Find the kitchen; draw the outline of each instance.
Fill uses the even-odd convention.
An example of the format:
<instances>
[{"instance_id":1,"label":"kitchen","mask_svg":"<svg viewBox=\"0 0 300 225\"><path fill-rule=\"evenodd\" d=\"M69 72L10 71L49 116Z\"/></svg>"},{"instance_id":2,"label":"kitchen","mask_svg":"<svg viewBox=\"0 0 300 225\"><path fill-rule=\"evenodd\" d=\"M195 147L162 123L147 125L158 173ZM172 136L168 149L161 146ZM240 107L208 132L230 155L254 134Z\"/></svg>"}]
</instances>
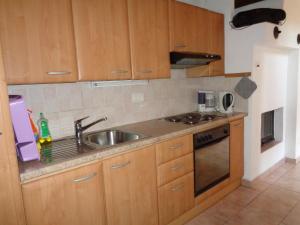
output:
<instances>
[{"instance_id":1,"label":"kitchen","mask_svg":"<svg viewBox=\"0 0 300 225\"><path fill-rule=\"evenodd\" d=\"M173 0L129 1L93 0L48 0L44 1L22 0L0 0L0 30L1 52L0 64L1 96L0 119L1 139L0 176L5 182L0 185L0 191L7 194L0 197L0 224L54 225L75 224L161 224L184 224L214 205L243 184L255 179L242 179L249 159L244 157L248 139L244 139L244 134L250 126L245 127L243 118L252 118L251 100L256 93L255 71L248 67L238 68L241 64L235 62L237 69L232 69L234 63L226 56L233 50L228 48L228 14L217 8L227 9L225 5L213 4L215 9L206 1L190 4ZM27 109L32 111L31 118L39 129L38 145L35 143L34 134L28 115ZM259 173L267 172L277 162ZM276 140L277 147L284 139ZM275 122L281 118L275 113Z\"/></svg>"}]
</instances>

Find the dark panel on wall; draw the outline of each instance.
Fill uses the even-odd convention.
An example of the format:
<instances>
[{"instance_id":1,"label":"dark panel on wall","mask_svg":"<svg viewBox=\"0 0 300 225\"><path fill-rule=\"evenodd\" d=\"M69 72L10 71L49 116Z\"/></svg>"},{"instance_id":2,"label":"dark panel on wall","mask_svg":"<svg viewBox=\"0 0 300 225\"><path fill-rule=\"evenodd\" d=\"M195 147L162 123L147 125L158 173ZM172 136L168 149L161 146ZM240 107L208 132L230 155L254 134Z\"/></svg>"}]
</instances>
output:
<instances>
[{"instance_id":1,"label":"dark panel on wall","mask_svg":"<svg viewBox=\"0 0 300 225\"><path fill-rule=\"evenodd\" d=\"M251 4L262 1L264 0L235 0L235 8L237 8Z\"/></svg>"}]
</instances>

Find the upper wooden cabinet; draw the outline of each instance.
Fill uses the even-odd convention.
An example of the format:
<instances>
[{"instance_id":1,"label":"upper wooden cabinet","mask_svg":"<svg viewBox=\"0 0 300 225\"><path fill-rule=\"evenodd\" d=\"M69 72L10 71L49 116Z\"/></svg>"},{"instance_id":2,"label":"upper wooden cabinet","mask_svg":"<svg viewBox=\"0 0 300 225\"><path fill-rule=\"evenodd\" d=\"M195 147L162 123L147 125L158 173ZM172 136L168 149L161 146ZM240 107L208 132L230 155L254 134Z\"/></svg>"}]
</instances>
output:
<instances>
[{"instance_id":1,"label":"upper wooden cabinet","mask_svg":"<svg viewBox=\"0 0 300 225\"><path fill-rule=\"evenodd\" d=\"M0 186L0 224L7 225L25 225L25 218L22 199L18 165L16 157L16 153L12 127L10 121L10 116L8 102L8 97L6 85L3 81L0 81L0 181L1 179ZM3 75L1 65L0 66L0 75Z\"/></svg>"},{"instance_id":2,"label":"upper wooden cabinet","mask_svg":"<svg viewBox=\"0 0 300 225\"><path fill-rule=\"evenodd\" d=\"M234 181L242 178L244 174L244 119L239 119L241 120L237 120L230 123L230 180Z\"/></svg>"},{"instance_id":3,"label":"upper wooden cabinet","mask_svg":"<svg viewBox=\"0 0 300 225\"><path fill-rule=\"evenodd\" d=\"M176 0L169 0L170 9L170 44L171 42L170 49L172 51L177 51L194 52L207 53L209 45L209 34L208 11L204 9L187 4L175 1Z\"/></svg>"},{"instance_id":4,"label":"upper wooden cabinet","mask_svg":"<svg viewBox=\"0 0 300 225\"><path fill-rule=\"evenodd\" d=\"M209 18L208 16L209 26L209 53L216 54L220 55L222 59L218 61L214 62L212 62L209 66L209 75L214 76L223 76L225 73L224 57L225 57L224 28L224 15L222 14L217 13L213 12L209 12Z\"/></svg>"},{"instance_id":5,"label":"upper wooden cabinet","mask_svg":"<svg viewBox=\"0 0 300 225\"><path fill-rule=\"evenodd\" d=\"M2 46L7 82L11 84L42 83L69 82L77 80L77 72L75 48L72 17L71 0L44 0L40 1L32 0L0 0L0 37Z\"/></svg>"},{"instance_id":6,"label":"upper wooden cabinet","mask_svg":"<svg viewBox=\"0 0 300 225\"><path fill-rule=\"evenodd\" d=\"M106 200L106 205L108 221L108 225L157 225L158 223L157 195L156 182L156 172L155 151L154 147L149 147L137 151L112 158L107 160L103 163Z\"/></svg>"},{"instance_id":7,"label":"upper wooden cabinet","mask_svg":"<svg viewBox=\"0 0 300 225\"><path fill-rule=\"evenodd\" d=\"M127 0L72 0L74 24L79 74L79 80L114 80L131 79L131 72L130 51L129 38L128 17Z\"/></svg>"},{"instance_id":8,"label":"upper wooden cabinet","mask_svg":"<svg viewBox=\"0 0 300 225\"><path fill-rule=\"evenodd\" d=\"M23 189L24 203L26 211L27 225L93 225L105 225L106 221L105 206L103 184L103 180L101 164L95 164L87 166L67 172L39 180L23 185Z\"/></svg>"},{"instance_id":9,"label":"upper wooden cabinet","mask_svg":"<svg viewBox=\"0 0 300 225\"><path fill-rule=\"evenodd\" d=\"M130 39L132 64L133 75L133 79L147 79L166 78L170 76L169 47L169 33L168 0L128 0L129 20Z\"/></svg>"}]
</instances>

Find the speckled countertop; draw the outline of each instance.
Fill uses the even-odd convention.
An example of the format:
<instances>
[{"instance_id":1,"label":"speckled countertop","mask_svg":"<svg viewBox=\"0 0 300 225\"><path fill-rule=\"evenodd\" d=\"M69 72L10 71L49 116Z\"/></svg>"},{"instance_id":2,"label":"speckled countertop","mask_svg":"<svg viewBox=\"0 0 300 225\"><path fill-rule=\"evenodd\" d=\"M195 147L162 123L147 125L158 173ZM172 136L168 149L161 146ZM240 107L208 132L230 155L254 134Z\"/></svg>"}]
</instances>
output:
<instances>
[{"instance_id":1,"label":"speckled countertop","mask_svg":"<svg viewBox=\"0 0 300 225\"><path fill-rule=\"evenodd\" d=\"M153 144L175 137L193 133L199 132L225 124L233 120L245 117L246 113L233 113L210 122L203 122L196 125L188 125L181 123L172 123L162 119L157 119L131 124L113 128L111 129L116 129L133 133L145 134L146 138L131 142L129 142L115 146L103 149L90 149L92 148L75 149L76 153L70 154L69 158L46 161L48 160L43 160L43 162L33 161L19 164L21 182L25 183L43 176L58 172L82 165L102 160L116 155L135 150L139 148ZM72 139L63 140L69 144L72 143ZM58 145L65 144L61 140Z\"/></svg>"}]
</instances>

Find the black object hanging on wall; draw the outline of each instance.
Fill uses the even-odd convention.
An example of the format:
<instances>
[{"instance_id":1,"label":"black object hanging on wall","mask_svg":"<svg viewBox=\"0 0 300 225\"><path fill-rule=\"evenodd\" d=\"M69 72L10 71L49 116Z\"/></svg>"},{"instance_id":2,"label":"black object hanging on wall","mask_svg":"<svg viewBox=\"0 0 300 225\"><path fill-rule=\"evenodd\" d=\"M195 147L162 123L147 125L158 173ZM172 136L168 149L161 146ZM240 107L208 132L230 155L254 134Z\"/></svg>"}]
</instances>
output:
<instances>
[{"instance_id":1,"label":"black object hanging on wall","mask_svg":"<svg viewBox=\"0 0 300 225\"><path fill-rule=\"evenodd\" d=\"M230 23L232 27L232 28L236 29L237 28L242 28L250 26L256 24L266 22L272 23L278 25L282 24L286 18L286 13L284 10L280 9L262 8L257 8L259 9L254 9L246 11L240 12L235 15Z\"/></svg>"},{"instance_id":2,"label":"black object hanging on wall","mask_svg":"<svg viewBox=\"0 0 300 225\"><path fill-rule=\"evenodd\" d=\"M276 26L275 25L273 32L274 38L277 39L278 39L279 35L283 32L280 30L278 30L280 29Z\"/></svg>"}]
</instances>

